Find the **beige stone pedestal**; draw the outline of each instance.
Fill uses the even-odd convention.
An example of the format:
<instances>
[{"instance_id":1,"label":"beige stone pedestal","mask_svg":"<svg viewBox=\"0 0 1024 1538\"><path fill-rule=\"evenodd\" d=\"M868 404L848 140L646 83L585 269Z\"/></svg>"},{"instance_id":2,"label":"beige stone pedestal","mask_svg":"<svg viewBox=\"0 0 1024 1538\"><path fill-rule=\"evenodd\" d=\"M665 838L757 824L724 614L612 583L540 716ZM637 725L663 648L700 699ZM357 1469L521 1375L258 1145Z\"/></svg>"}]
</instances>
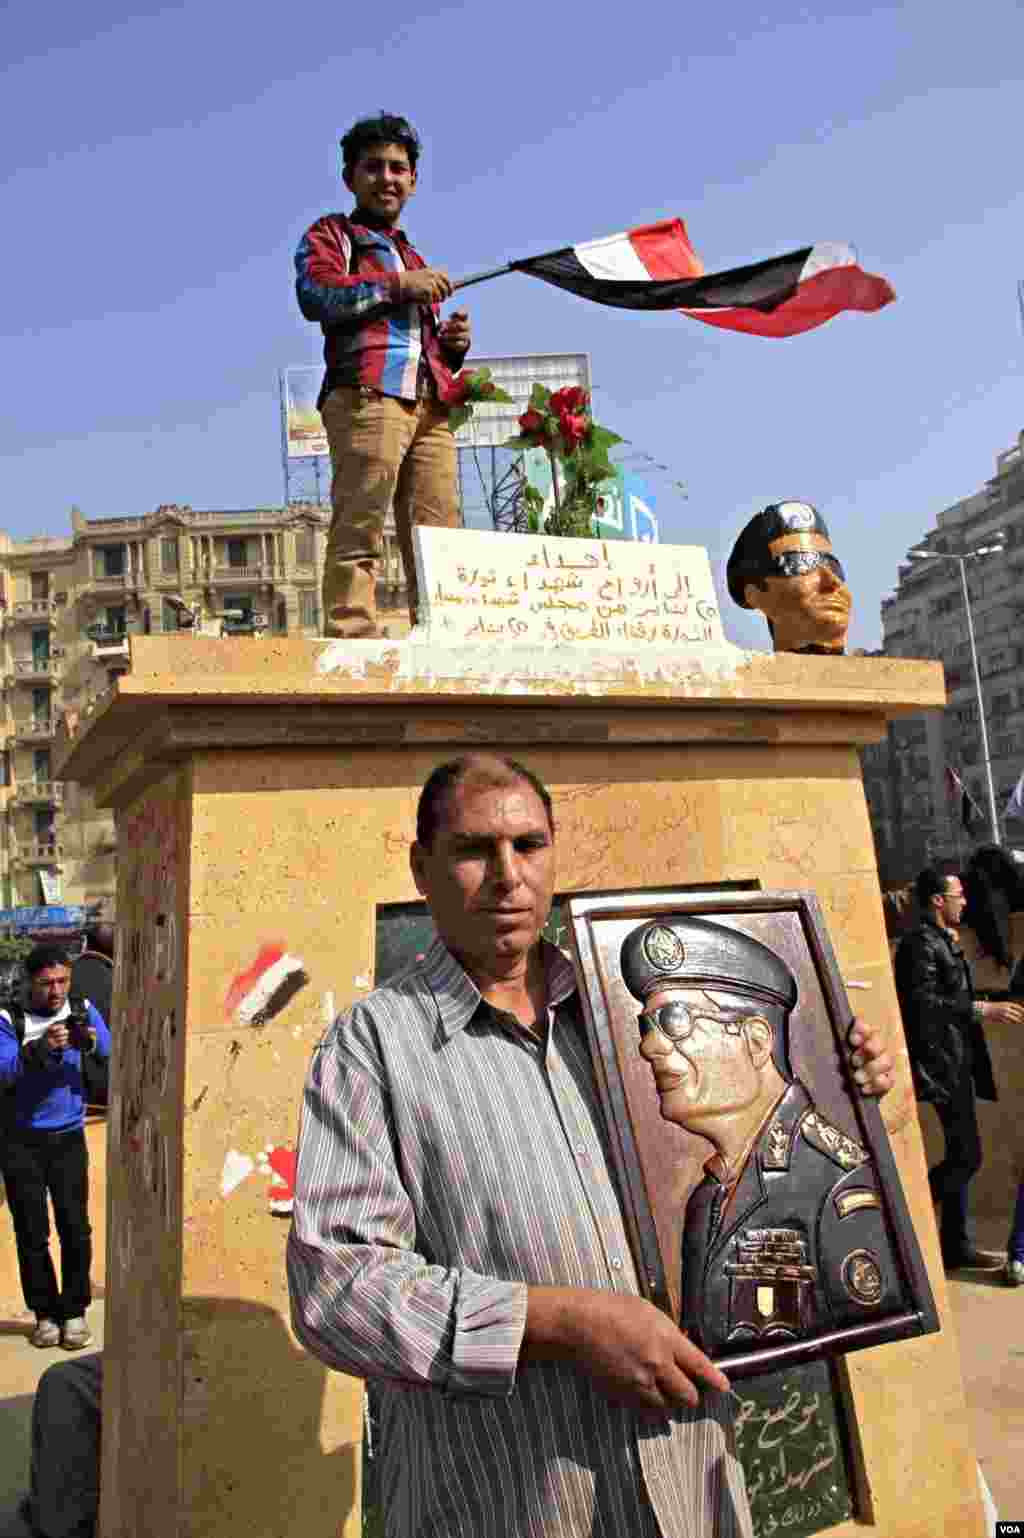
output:
<instances>
[{"instance_id":1,"label":"beige stone pedestal","mask_svg":"<svg viewBox=\"0 0 1024 1538\"><path fill-rule=\"evenodd\" d=\"M758 878L765 887L816 891L855 1004L902 1043L856 747L881 737L888 717L943 701L939 665L882 659L746 656L709 673L694 663L577 656L569 662L366 644L173 638L133 639L132 670L68 741L60 776L85 783L117 814L120 942L116 1013L122 1025L110 1112L107 1325L102 1531L104 1538L277 1538L358 1532L360 1387L306 1357L289 1332L283 1261L287 1222L268 1210L276 1175L262 1167L261 1153L294 1145L302 1080L311 1048L331 1014L372 987L375 905L415 898L406 860L419 786L439 760L481 745L525 759L554 793L562 891ZM859 1518L831 1532L895 1538L981 1538L982 1521L953 1334L904 1060L884 1112L944 1323L941 1335L856 1353L844 1364ZM297 991L271 1021L260 1024L258 976L277 949Z\"/></svg>"}]
</instances>

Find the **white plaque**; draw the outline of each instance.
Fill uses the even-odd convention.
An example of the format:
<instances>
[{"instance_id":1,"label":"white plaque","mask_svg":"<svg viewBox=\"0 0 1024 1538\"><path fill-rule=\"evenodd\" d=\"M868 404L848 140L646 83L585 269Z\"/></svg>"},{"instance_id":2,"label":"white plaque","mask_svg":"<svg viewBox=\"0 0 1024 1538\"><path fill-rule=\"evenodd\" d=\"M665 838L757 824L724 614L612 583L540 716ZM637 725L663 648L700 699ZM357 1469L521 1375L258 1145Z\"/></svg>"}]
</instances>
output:
<instances>
[{"instance_id":1,"label":"white plaque","mask_svg":"<svg viewBox=\"0 0 1024 1538\"><path fill-rule=\"evenodd\" d=\"M416 527L413 532L420 600L419 628L444 647L478 643L492 646L518 645L547 649L602 648L621 652L641 649L672 650L689 645L701 649L726 645L706 549L702 547Z\"/></svg>"}]
</instances>

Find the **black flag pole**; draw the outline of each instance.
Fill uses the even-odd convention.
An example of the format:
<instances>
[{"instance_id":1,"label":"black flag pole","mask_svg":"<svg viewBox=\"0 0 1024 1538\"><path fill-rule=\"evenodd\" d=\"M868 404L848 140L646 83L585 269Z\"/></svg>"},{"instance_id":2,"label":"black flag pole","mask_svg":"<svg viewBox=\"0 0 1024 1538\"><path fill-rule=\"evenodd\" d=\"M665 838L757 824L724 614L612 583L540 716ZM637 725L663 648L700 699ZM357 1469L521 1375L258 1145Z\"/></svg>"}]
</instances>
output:
<instances>
[{"instance_id":1,"label":"black flag pole","mask_svg":"<svg viewBox=\"0 0 1024 1538\"><path fill-rule=\"evenodd\" d=\"M563 246L527 259L519 259L500 266L467 275L452 282L453 291L499 276L517 269L530 262L543 260L562 255L572 250L572 247Z\"/></svg>"},{"instance_id":2,"label":"black flag pole","mask_svg":"<svg viewBox=\"0 0 1024 1538\"><path fill-rule=\"evenodd\" d=\"M471 274L453 281L451 286L453 291L478 283L485 281L513 270L513 265L509 263L501 266Z\"/></svg>"}]
</instances>

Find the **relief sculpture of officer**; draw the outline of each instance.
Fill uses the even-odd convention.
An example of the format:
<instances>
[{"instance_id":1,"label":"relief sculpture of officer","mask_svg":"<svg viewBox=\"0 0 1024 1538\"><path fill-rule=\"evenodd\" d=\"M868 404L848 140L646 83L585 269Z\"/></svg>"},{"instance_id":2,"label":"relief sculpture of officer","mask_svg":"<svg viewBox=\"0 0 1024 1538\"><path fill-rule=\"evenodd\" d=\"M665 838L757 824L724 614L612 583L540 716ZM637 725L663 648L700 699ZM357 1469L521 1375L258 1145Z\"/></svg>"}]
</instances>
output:
<instances>
[{"instance_id":1,"label":"relief sculpture of officer","mask_svg":"<svg viewBox=\"0 0 1024 1538\"><path fill-rule=\"evenodd\" d=\"M878 1190L875 1168L866 1149L819 1113L806 1087L792 1075L788 1052L788 1021L798 996L797 981L784 961L763 943L739 931L698 917L675 917L642 925L628 935L620 952L623 980L642 1007L640 1053L652 1068L663 1118L708 1139L716 1149L687 1205L683 1242L683 1302L681 1323L705 1352L715 1358L807 1338L902 1311L907 1305Z\"/></svg>"}]
</instances>

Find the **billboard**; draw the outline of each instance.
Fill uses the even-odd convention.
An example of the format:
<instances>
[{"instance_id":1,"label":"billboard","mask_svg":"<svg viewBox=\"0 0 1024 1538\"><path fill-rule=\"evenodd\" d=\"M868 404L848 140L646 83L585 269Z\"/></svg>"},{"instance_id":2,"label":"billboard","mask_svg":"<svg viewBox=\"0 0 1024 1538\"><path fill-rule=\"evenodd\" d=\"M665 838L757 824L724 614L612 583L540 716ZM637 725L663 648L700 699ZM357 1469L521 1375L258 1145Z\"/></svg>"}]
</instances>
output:
<instances>
[{"instance_id":1,"label":"billboard","mask_svg":"<svg viewBox=\"0 0 1024 1538\"><path fill-rule=\"evenodd\" d=\"M323 369L320 365L287 367L281 371L281 406L287 458L304 458L328 455L328 448L326 434L316 404L323 376Z\"/></svg>"},{"instance_id":2,"label":"billboard","mask_svg":"<svg viewBox=\"0 0 1024 1538\"><path fill-rule=\"evenodd\" d=\"M598 497L598 514L595 520L596 537L604 539L619 539L650 543L659 543L659 527L655 511L655 498L648 485L639 475L617 465L614 477L600 485ZM554 501L550 460L541 448L524 451L523 458L527 480L544 498L544 518L554 508Z\"/></svg>"},{"instance_id":3,"label":"billboard","mask_svg":"<svg viewBox=\"0 0 1024 1538\"><path fill-rule=\"evenodd\" d=\"M493 382L511 396L510 404L475 403L472 417L455 435L458 448L500 447L518 433L518 418L527 408L533 385L539 382L553 392L567 386L579 386L591 392L589 355L584 353L555 353L485 357L471 356L468 366L471 370L485 366L490 369Z\"/></svg>"}]
</instances>

